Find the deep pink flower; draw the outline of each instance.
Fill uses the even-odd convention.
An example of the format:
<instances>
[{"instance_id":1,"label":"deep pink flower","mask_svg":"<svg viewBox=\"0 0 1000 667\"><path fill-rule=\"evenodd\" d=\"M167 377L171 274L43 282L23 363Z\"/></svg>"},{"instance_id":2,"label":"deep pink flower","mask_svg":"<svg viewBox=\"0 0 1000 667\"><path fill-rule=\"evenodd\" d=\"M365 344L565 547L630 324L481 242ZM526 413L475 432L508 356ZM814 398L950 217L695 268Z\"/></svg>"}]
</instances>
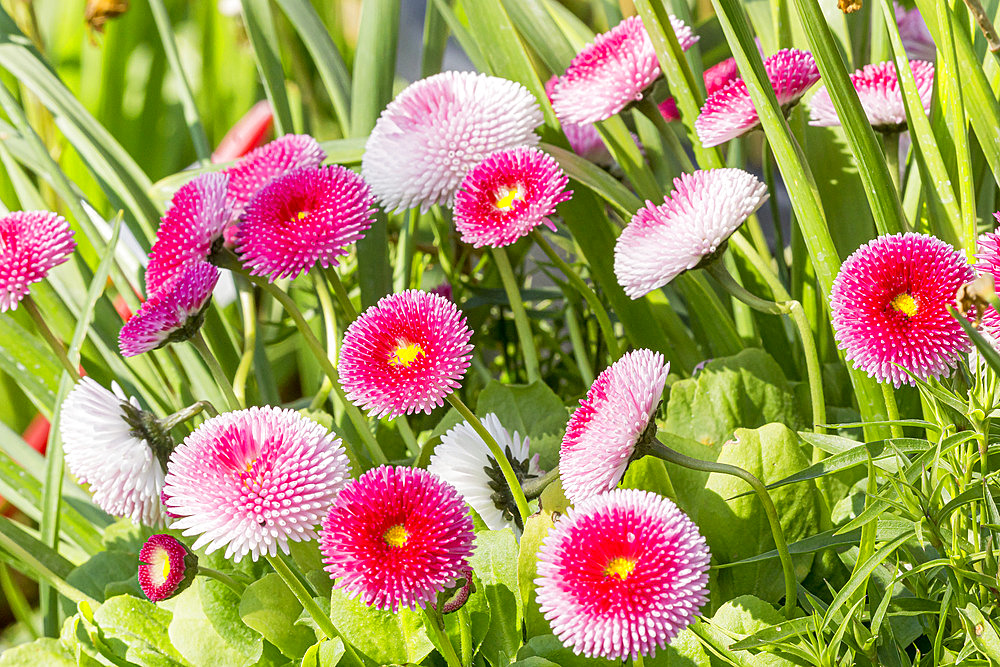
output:
<instances>
[{"instance_id":1,"label":"deep pink flower","mask_svg":"<svg viewBox=\"0 0 1000 667\"><path fill-rule=\"evenodd\" d=\"M281 137L247 154L234 165L222 172L229 176L228 193L227 197L234 218L239 217L255 193L263 188L273 179L296 169L319 166L327 155L312 136L288 134Z\"/></svg>"},{"instance_id":2,"label":"deep pink flower","mask_svg":"<svg viewBox=\"0 0 1000 667\"><path fill-rule=\"evenodd\" d=\"M614 269L619 282L629 297L636 299L668 283L681 273L696 267L714 254L751 214L767 200L766 186L750 173L734 168L699 171L674 179L675 190L658 207L649 201L633 217L616 242Z\"/></svg>"},{"instance_id":3,"label":"deep pink flower","mask_svg":"<svg viewBox=\"0 0 1000 667\"><path fill-rule=\"evenodd\" d=\"M564 74L560 76L552 94L553 107L561 122L584 124L604 120L618 113L630 103L643 98L644 92L661 74L655 51L647 32L638 16L630 16L607 32L599 35L578 54L574 57ZM700 39L682 21L671 14L670 21L682 48L686 50Z\"/></svg>"},{"instance_id":4,"label":"deep pink flower","mask_svg":"<svg viewBox=\"0 0 1000 667\"><path fill-rule=\"evenodd\" d=\"M746 82L742 79L735 79L708 97L695 123L695 127L699 137L705 147L716 146L746 133L759 125L759 117L747 90ZM794 49L784 49L765 59L764 66L779 103L786 113L820 77L814 58L810 53Z\"/></svg>"},{"instance_id":5,"label":"deep pink flower","mask_svg":"<svg viewBox=\"0 0 1000 667\"><path fill-rule=\"evenodd\" d=\"M706 601L710 555L706 542L693 522L670 500L644 490L618 489L580 502L559 519L544 540L538 556L537 602L557 637L577 654L619 661L639 655L653 656L693 621Z\"/></svg>"},{"instance_id":6,"label":"deep pink flower","mask_svg":"<svg viewBox=\"0 0 1000 667\"><path fill-rule=\"evenodd\" d=\"M542 223L552 226L547 217L555 213L556 205L570 198L572 192L566 190L568 179L553 157L535 148L522 147L515 149L493 153L468 173L456 195L454 214L455 225L462 236L462 241L476 246L504 247L518 240Z\"/></svg>"},{"instance_id":7,"label":"deep pink flower","mask_svg":"<svg viewBox=\"0 0 1000 667\"><path fill-rule=\"evenodd\" d=\"M239 561L248 553L255 562L261 554L275 555L279 549L288 554L288 541L302 541L317 537L314 529L347 480L349 473L349 463L340 440L321 425L304 417L294 410L265 406L221 414L203 423L175 449L169 460L164 492L169 512L180 517L170 527L189 535L199 535L192 548L196 550L205 545L208 554L225 546L225 557Z\"/></svg>"},{"instance_id":8,"label":"deep pink flower","mask_svg":"<svg viewBox=\"0 0 1000 667\"><path fill-rule=\"evenodd\" d=\"M120 331L119 346L121 352L125 357L134 356L172 343L189 339L202 325L205 311L219 277L219 270L214 266L205 262L186 266L177 277L164 285L144 303Z\"/></svg>"},{"instance_id":9,"label":"deep pink flower","mask_svg":"<svg viewBox=\"0 0 1000 667\"><path fill-rule=\"evenodd\" d=\"M560 476L566 497L575 503L612 489L620 482L637 444L650 422L660 402L669 368L661 353L640 349L625 354L598 376L569 420L560 451Z\"/></svg>"},{"instance_id":10,"label":"deep pink flower","mask_svg":"<svg viewBox=\"0 0 1000 667\"><path fill-rule=\"evenodd\" d=\"M883 63L866 65L850 76L868 120L876 130L883 132L901 132L907 128L906 114L895 65L891 60ZM822 86L808 102L811 108L810 124L816 126L837 126L841 124L826 86ZM911 61L910 64L925 113L929 113L934 81L934 64L923 61Z\"/></svg>"},{"instance_id":11,"label":"deep pink flower","mask_svg":"<svg viewBox=\"0 0 1000 667\"><path fill-rule=\"evenodd\" d=\"M374 220L373 198L367 185L359 176L343 166L297 169L274 179L251 199L245 209L234 238L237 252L252 275L265 275L272 282L279 278L295 278L318 262L324 267L338 266L337 257L347 253L346 247L362 238Z\"/></svg>"},{"instance_id":12,"label":"deep pink flower","mask_svg":"<svg viewBox=\"0 0 1000 667\"><path fill-rule=\"evenodd\" d=\"M703 77L707 96L711 95L732 81L738 79L739 75L735 59L731 57L718 63L704 71ZM659 110L667 121L679 120L680 116L676 101L671 97L659 104Z\"/></svg>"},{"instance_id":13,"label":"deep pink flower","mask_svg":"<svg viewBox=\"0 0 1000 667\"><path fill-rule=\"evenodd\" d=\"M56 213L40 211L18 211L0 217L0 313L16 309L18 304L29 292L28 286L45 278L50 270L66 261L76 246L71 229L67 221Z\"/></svg>"},{"instance_id":14,"label":"deep pink flower","mask_svg":"<svg viewBox=\"0 0 1000 667\"><path fill-rule=\"evenodd\" d=\"M434 474L419 468L382 466L370 470L343 490L323 521L320 548L326 568L337 587L379 609L422 608L466 573L474 537L472 517L457 491Z\"/></svg>"},{"instance_id":15,"label":"deep pink flower","mask_svg":"<svg viewBox=\"0 0 1000 667\"><path fill-rule=\"evenodd\" d=\"M959 356L970 349L970 342L959 324L948 313L947 306L953 303L959 286L973 279L973 273L962 254L943 241L928 235L908 233L881 236L860 247L843 264L834 282L830 301L836 340L854 366L881 382L890 381L896 386L915 383L906 371L923 380L945 376L956 366Z\"/></svg>"},{"instance_id":16,"label":"deep pink flower","mask_svg":"<svg viewBox=\"0 0 1000 667\"><path fill-rule=\"evenodd\" d=\"M341 383L350 401L377 417L402 415L420 411L428 413L458 386L470 363L472 347L469 343L472 335L463 316L453 302L443 297L418 290L408 290L384 297L351 323L344 335L338 367Z\"/></svg>"},{"instance_id":17,"label":"deep pink flower","mask_svg":"<svg viewBox=\"0 0 1000 667\"><path fill-rule=\"evenodd\" d=\"M197 572L197 557L180 542L169 534L154 534L145 542L139 554L138 579L142 590L149 600L156 602L169 599L189 586L193 581Z\"/></svg>"}]
</instances>

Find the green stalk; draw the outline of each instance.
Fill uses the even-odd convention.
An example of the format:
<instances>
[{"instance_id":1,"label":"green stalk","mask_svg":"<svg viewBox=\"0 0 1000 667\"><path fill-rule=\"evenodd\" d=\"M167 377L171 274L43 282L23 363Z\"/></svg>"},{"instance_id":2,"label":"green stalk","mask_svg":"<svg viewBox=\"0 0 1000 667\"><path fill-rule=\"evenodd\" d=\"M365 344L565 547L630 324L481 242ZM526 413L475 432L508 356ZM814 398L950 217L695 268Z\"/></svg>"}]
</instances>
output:
<instances>
[{"instance_id":1,"label":"green stalk","mask_svg":"<svg viewBox=\"0 0 1000 667\"><path fill-rule=\"evenodd\" d=\"M492 248L492 253L511 308L519 341L524 360L528 383L534 383L540 379L539 363L533 335L531 329L516 278L504 248Z\"/></svg>"},{"instance_id":2,"label":"green stalk","mask_svg":"<svg viewBox=\"0 0 1000 667\"><path fill-rule=\"evenodd\" d=\"M247 587L223 572L199 565L197 569L198 573L216 580L230 588L238 597L242 597Z\"/></svg>"},{"instance_id":3,"label":"green stalk","mask_svg":"<svg viewBox=\"0 0 1000 667\"><path fill-rule=\"evenodd\" d=\"M0 561L0 587L9 605L15 620L21 623L32 639L37 639L41 636L34 624L32 616L32 609L19 585L14 581L6 564Z\"/></svg>"},{"instance_id":4,"label":"green stalk","mask_svg":"<svg viewBox=\"0 0 1000 667\"><path fill-rule=\"evenodd\" d=\"M886 132L882 134L884 155L892 182L897 194L901 194L900 170L899 159L899 132ZM906 228L904 217L904 231Z\"/></svg>"},{"instance_id":5,"label":"green stalk","mask_svg":"<svg viewBox=\"0 0 1000 667\"><path fill-rule=\"evenodd\" d=\"M415 456L419 456L421 452L420 447L405 415L400 415L395 421L398 432L402 438L409 452Z\"/></svg>"},{"instance_id":6,"label":"green stalk","mask_svg":"<svg viewBox=\"0 0 1000 667\"><path fill-rule=\"evenodd\" d=\"M643 660L643 656L638 652L633 659L632 662L633 667L643 667L644 663Z\"/></svg>"},{"instance_id":7,"label":"green stalk","mask_svg":"<svg viewBox=\"0 0 1000 667\"><path fill-rule=\"evenodd\" d=\"M445 631L443 625L443 616L431 605L427 605L423 610L427 622L426 626L431 630L435 640L433 643L440 652L449 667L462 667L463 665L452 644L450 638Z\"/></svg>"},{"instance_id":8,"label":"green stalk","mask_svg":"<svg viewBox=\"0 0 1000 667\"><path fill-rule=\"evenodd\" d=\"M899 415L893 388L886 382L882 382L880 385L883 395L886 407L887 415L887 420L892 421L899 421ZM899 438L903 437L902 427L898 424L890 424L891 437L895 438Z\"/></svg>"},{"instance_id":9,"label":"green stalk","mask_svg":"<svg viewBox=\"0 0 1000 667\"><path fill-rule=\"evenodd\" d=\"M659 133L661 138L671 150L676 160L678 160L683 171L690 173L695 171L695 167L659 109L647 95L635 105L638 110L653 123Z\"/></svg>"},{"instance_id":10,"label":"green stalk","mask_svg":"<svg viewBox=\"0 0 1000 667\"><path fill-rule=\"evenodd\" d=\"M200 331L198 331L189 339L192 344L199 353L208 366L217 384L224 395L231 410L238 410L244 407L235 394L229 380L226 376L217 359L208 346Z\"/></svg>"},{"instance_id":11,"label":"green stalk","mask_svg":"<svg viewBox=\"0 0 1000 667\"><path fill-rule=\"evenodd\" d=\"M335 269L330 266L324 273L333 290L334 294L348 321L352 321L357 318L359 313L353 304L344 285Z\"/></svg>"},{"instance_id":12,"label":"green stalk","mask_svg":"<svg viewBox=\"0 0 1000 667\"><path fill-rule=\"evenodd\" d=\"M587 387L594 382L594 373L588 355L588 350L583 338L580 325L573 305L570 299L565 300L565 317L574 355L582 381Z\"/></svg>"},{"instance_id":13,"label":"green stalk","mask_svg":"<svg viewBox=\"0 0 1000 667\"><path fill-rule=\"evenodd\" d=\"M80 379L80 374L79 369L68 358L66 349L62 343L54 334L48 326L36 304L30 294L24 296L21 302L31 317L42 336L64 368L74 380Z\"/></svg>"},{"instance_id":14,"label":"green stalk","mask_svg":"<svg viewBox=\"0 0 1000 667\"><path fill-rule=\"evenodd\" d=\"M473 657L473 649L471 631L471 615L467 606L463 605L458 611L459 621L461 660L461 665L471 665Z\"/></svg>"},{"instance_id":15,"label":"green stalk","mask_svg":"<svg viewBox=\"0 0 1000 667\"><path fill-rule=\"evenodd\" d=\"M253 367L256 347L256 334L257 322L256 305L252 287L244 284L237 278L239 291L243 328L244 342L242 355L233 379L233 392L241 405L246 405L246 386L249 374Z\"/></svg>"}]
</instances>

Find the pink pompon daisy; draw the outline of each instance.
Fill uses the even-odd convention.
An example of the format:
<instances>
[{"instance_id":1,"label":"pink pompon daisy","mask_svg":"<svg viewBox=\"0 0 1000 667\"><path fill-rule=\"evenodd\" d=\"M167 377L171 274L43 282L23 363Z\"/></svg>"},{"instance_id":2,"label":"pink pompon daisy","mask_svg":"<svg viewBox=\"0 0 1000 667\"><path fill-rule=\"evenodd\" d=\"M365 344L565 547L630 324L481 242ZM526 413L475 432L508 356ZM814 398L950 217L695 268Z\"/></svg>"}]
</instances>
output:
<instances>
[{"instance_id":1,"label":"pink pompon daisy","mask_svg":"<svg viewBox=\"0 0 1000 667\"><path fill-rule=\"evenodd\" d=\"M597 164L604 166L610 166L613 162L612 156L601 138L595 126L591 123L578 124L560 119L562 129L572 150L578 155ZM545 85L546 96L551 104L552 94L559 79L558 75L552 75Z\"/></svg>"},{"instance_id":2,"label":"pink pompon daisy","mask_svg":"<svg viewBox=\"0 0 1000 667\"><path fill-rule=\"evenodd\" d=\"M616 241L614 265L615 274L629 297L637 299L665 285L685 271L695 268L713 256L748 217L767 200L766 186L750 173L734 168L722 168L683 174L674 180L674 191L658 207L649 201L633 217Z\"/></svg>"},{"instance_id":3,"label":"pink pompon daisy","mask_svg":"<svg viewBox=\"0 0 1000 667\"><path fill-rule=\"evenodd\" d=\"M320 548L326 568L339 587L377 609L397 611L401 607L414 609L434 602L437 594L455 585L458 578L466 576L474 538L472 519L462 498L454 488L432 473L419 468L382 466L371 470L343 489L323 521Z\"/></svg>"},{"instance_id":4,"label":"pink pompon daisy","mask_svg":"<svg viewBox=\"0 0 1000 667\"><path fill-rule=\"evenodd\" d=\"M229 176L228 193L227 197L234 218L240 216L254 194L263 188L273 179L291 171L302 168L318 167L327 155L313 137L306 135L295 135L289 134L281 137L249 153L223 172Z\"/></svg>"},{"instance_id":5,"label":"pink pompon daisy","mask_svg":"<svg viewBox=\"0 0 1000 667\"><path fill-rule=\"evenodd\" d=\"M121 353L127 357L144 353L171 343L187 340L202 326L204 313L219 277L219 269L205 261L185 267L179 275L164 285L144 303L120 331L119 346Z\"/></svg>"},{"instance_id":6,"label":"pink pompon daisy","mask_svg":"<svg viewBox=\"0 0 1000 667\"><path fill-rule=\"evenodd\" d=\"M978 274L990 274L994 279L996 287L1000 288L1000 236L995 231L980 235L977 241L977 249L975 269ZM1000 315L993 306L988 306L982 316L982 331L995 341L1000 341ZM996 212L994 216L1000 224L1000 212Z\"/></svg>"},{"instance_id":7,"label":"pink pompon daisy","mask_svg":"<svg viewBox=\"0 0 1000 667\"><path fill-rule=\"evenodd\" d=\"M418 206L424 211L434 204L451 205L454 195L468 170L483 161L488 154L500 150L537 144L538 138L533 129L543 122L542 111L532 94L519 83L478 73L448 71L412 83L384 109L367 141L362 162L362 174L383 206L392 211Z\"/></svg>"},{"instance_id":8,"label":"pink pompon daisy","mask_svg":"<svg viewBox=\"0 0 1000 667\"><path fill-rule=\"evenodd\" d=\"M851 81L857 92L862 106L874 129L881 132L895 133L904 131L907 126L906 114L895 65L891 60L880 63L867 65L850 76ZM822 85L809 102L810 108L810 126L839 126L841 123L826 87ZM934 81L934 64L923 61L911 61L910 64L925 113L929 113Z\"/></svg>"},{"instance_id":9,"label":"pink pompon daisy","mask_svg":"<svg viewBox=\"0 0 1000 667\"><path fill-rule=\"evenodd\" d=\"M945 242L928 235L907 233L881 236L860 247L844 261L833 285L830 302L836 341L854 366L880 382L890 381L896 386L915 383L907 371L923 381L949 374L957 364L960 355L970 349L971 344L960 325L947 311L961 285L973 279L973 272L961 253Z\"/></svg>"},{"instance_id":10,"label":"pink pompon daisy","mask_svg":"<svg viewBox=\"0 0 1000 667\"><path fill-rule=\"evenodd\" d=\"M589 498L571 507L544 539L539 552L536 583L537 598L541 611L560 640L576 654L619 661L639 655L653 656L693 621L706 601L710 552L696 525L671 500L640 489L617 489L606 494Z\"/></svg>"},{"instance_id":11,"label":"pink pompon daisy","mask_svg":"<svg viewBox=\"0 0 1000 667\"><path fill-rule=\"evenodd\" d=\"M626 354L601 373L569 420L560 451L560 476L566 497L576 503L614 488L621 480L638 443L645 432L661 399L669 367L662 354L646 349L639 349Z\"/></svg>"},{"instance_id":12,"label":"pink pompon daisy","mask_svg":"<svg viewBox=\"0 0 1000 667\"><path fill-rule=\"evenodd\" d=\"M750 97L744 80L736 79L708 97L695 123L695 129L704 147L713 147L744 134L759 126L759 117ZM765 59L764 66L779 104L786 113L820 77L814 58L810 53L795 49L784 49Z\"/></svg>"},{"instance_id":13,"label":"pink pompon daisy","mask_svg":"<svg viewBox=\"0 0 1000 667\"><path fill-rule=\"evenodd\" d=\"M18 211L0 217L0 313L16 309L18 304L29 292L28 286L44 279L50 270L66 261L76 246L71 229L67 221L56 213L40 211Z\"/></svg>"},{"instance_id":14,"label":"pink pompon daisy","mask_svg":"<svg viewBox=\"0 0 1000 667\"><path fill-rule=\"evenodd\" d=\"M303 541L317 537L315 528L349 477L349 463L341 441L321 425L304 417L294 410L265 406L224 413L203 423L175 449L169 460L164 490L170 512L180 517L170 527L198 537L192 549L205 546L208 554L225 546L225 557L240 561L248 553L255 562L263 554L274 556L279 548L288 554L288 541Z\"/></svg>"},{"instance_id":15,"label":"pink pompon daisy","mask_svg":"<svg viewBox=\"0 0 1000 667\"><path fill-rule=\"evenodd\" d=\"M732 81L738 79L739 75L735 59L731 57L718 63L704 71L703 76L707 97L724 87ZM681 118L675 99L671 97L658 105L661 113L667 121L673 121Z\"/></svg>"},{"instance_id":16,"label":"pink pompon daisy","mask_svg":"<svg viewBox=\"0 0 1000 667\"><path fill-rule=\"evenodd\" d=\"M226 200L228 176L221 173L209 173L198 176L180 188L174 195L157 232L157 239L151 248L149 262L145 276L146 294L152 296L178 276L187 266L208 261L231 218L231 210Z\"/></svg>"},{"instance_id":17,"label":"pink pompon daisy","mask_svg":"<svg viewBox=\"0 0 1000 667\"><path fill-rule=\"evenodd\" d=\"M138 579L142 590L149 600L156 602L168 599L181 592L191 584L196 576L198 559L180 541L168 534L154 534L145 542L139 554Z\"/></svg>"},{"instance_id":18,"label":"pink pompon daisy","mask_svg":"<svg viewBox=\"0 0 1000 667\"><path fill-rule=\"evenodd\" d=\"M456 196L454 212L455 224L464 242L477 246L503 247L520 239L541 223L554 227L547 217L555 213L556 205L569 199L572 193L566 190L568 179L553 157L535 148L523 147L494 153L467 173Z\"/></svg>"},{"instance_id":19,"label":"pink pompon daisy","mask_svg":"<svg viewBox=\"0 0 1000 667\"><path fill-rule=\"evenodd\" d=\"M661 74L654 47L639 16L630 16L607 32L599 35L577 55L555 85L552 95L553 108L561 122L580 124L591 123L607 119L624 109L629 103L642 99L644 92ZM700 39L682 21L671 14L670 21L682 48L686 50Z\"/></svg>"},{"instance_id":20,"label":"pink pompon daisy","mask_svg":"<svg viewBox=\"0 0 1000 667\"><path fill-rule=\"evenodd\" d=\"M295 278L318 262L324 267L338 266L337 257L346 254L348 245L361 239L374 221L373 198L367 185L360 176L343 166L334 165L325 167L299 169L275 178L254 196L247 205L234 237L237 252L252 275L265 275L272 282L279 278Z\"/></svg>"},{"instance_id":21,"label":"pink pompon daisy","mask_svg":"<svg viewBox=\"0 0 1000 667\"><path fill-rule=\"evenodd\" d=\"M470 364L472 346L469 342L472 334L456 305L444 297L417 290L408 290L384 297L350 324L343 338L338 368L341 383L349 400L378 418L388 415L392 417L422 411L426 413L443 404L443 399L457 387Z\"/></svg>"},{"instance_id":22,"label":"pink pompon daisy","mask_svg":"<svg viewBox=\"0 0 1000 667\"><path fill-rule=\"evenodd\" d=\"M895 17L906 54L910 60L918 60L933 61L936 56L936 47L932 37L917 7L907 10L900 2L894 2Z\"/></svg>"}]
</instances>

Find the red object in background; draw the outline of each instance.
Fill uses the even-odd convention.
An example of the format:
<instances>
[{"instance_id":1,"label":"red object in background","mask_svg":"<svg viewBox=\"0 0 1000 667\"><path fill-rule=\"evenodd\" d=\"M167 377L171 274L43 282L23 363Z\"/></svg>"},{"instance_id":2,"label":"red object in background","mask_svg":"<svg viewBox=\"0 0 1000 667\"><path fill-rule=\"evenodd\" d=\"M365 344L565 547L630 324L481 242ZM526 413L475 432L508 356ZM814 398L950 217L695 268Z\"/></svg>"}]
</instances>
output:
<instances>
[{"instance_id":1,"label":"red object in background","mask_svg":"<svg viewBox=\"0 0 1000 667\"><path fill-rule=\"evenodd\" d=\"M44 455L45 454L50 428L50 423L41 413L37 413L22 435L25 442L36 451Z\"/></svg>"},{"instance_id":2,"label":"red object in background","mask_svg":"<svg viewBox=\"0 0 1000 667\"><path fill-rule=\"evenodd\" d=\"M735 58L729 58L709 68L703 75L707 96L720 89L733 80L739 78ZM675 100L671 97L658 105L661 113L667 121L679 120L680 116Z\"/></svg>"},{"instance_id":3,"label":"red object in background","mask_svg":"<svg viewBox=\"0 0 1000 667\"><path fill-rule=\"evenodd\" d=\"M212 163L218 163L232 161L242 156L262 144L272 125L273 115L269 104L265 99L254 105L233 127L224 137L212 155Z\"/></svg>"}]
</instances>

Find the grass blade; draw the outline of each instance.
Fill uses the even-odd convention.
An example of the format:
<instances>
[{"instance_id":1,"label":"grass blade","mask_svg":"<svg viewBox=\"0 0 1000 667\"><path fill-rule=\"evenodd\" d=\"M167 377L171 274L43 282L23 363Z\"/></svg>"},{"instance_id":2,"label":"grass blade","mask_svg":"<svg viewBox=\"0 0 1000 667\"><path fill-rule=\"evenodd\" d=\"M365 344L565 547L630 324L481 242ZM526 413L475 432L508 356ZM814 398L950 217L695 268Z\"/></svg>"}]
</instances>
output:
<instances>
[{"instance_id":1,"label":"grass blade","mask_svg":"<svg viewBox=\"0 0 1000 667\"><path fill-rule=\"evenodd\" d=\"M275 131L279 136L293 131L294 126L286 89L283 68L281 62L277 36L269 0L241 0L245 27L253 50L258 70L274 115Z\"/></svg>"}]
</instances>

